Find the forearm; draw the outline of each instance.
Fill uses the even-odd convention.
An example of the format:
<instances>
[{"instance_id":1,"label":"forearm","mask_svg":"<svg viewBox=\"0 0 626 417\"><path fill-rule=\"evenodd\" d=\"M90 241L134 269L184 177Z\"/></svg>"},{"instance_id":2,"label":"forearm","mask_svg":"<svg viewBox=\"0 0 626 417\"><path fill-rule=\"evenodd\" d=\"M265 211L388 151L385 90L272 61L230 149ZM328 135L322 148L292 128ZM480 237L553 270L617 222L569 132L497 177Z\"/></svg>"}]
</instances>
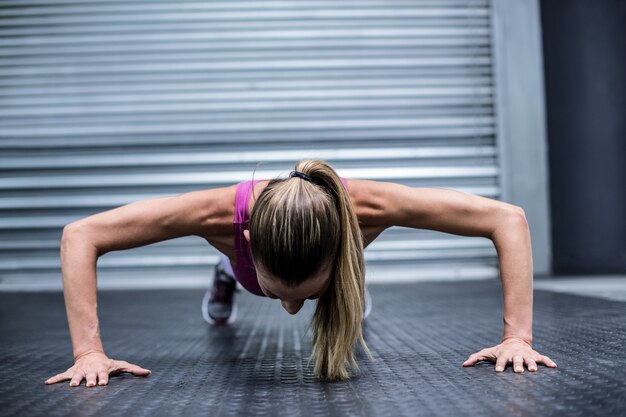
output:
<instances>
[{"instance_id":1,"label":"forearm","mask_svg":"<svg viewBox=\"0 0 626 417\"><path fill-rule=\"evenodd\" d=\"M530 232L524 216L518 212L508 216L500 222L492 237L499 259L500 272L504 304L503 319L504 323L503 340L509 338L519 338L531 344L532 340L533 296L533 278L531 244Z\"/></svg>"},{"instance_id":2,"label":"forearm","mask_svg":"<svg viewBox=\"0 0 626 417\"><path fill-rule=\"evenodd\" d=\"M97 283L96 268L98 256L95 247L88 242L80 232L64 232L61 245L61 262L64 296L68 321L72 343L74 358L93 351L104 352L100 336L97 312Z\"/></svg>"}]
</instances>

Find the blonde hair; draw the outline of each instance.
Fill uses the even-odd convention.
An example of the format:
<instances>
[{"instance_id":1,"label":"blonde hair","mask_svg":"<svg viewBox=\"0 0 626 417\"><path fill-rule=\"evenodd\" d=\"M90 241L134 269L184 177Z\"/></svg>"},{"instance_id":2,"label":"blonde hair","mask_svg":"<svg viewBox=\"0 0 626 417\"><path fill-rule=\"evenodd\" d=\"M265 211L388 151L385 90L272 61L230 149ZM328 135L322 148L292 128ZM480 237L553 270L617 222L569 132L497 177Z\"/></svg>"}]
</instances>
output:
<instances>
[{"instance_id":1,"label":"blonde hair","mask_svg":"<svg viewBox=\"0 0 626 417\"><path fill-rule=\"evenodd\" d=\"M250 245L254 261L287 286L295 286L316 274L326 262L333 262L332 281L326 291L318 300L316 309L312 319L313 337L312 357L315 361L315 373L318 378L326 380L344 380L350 377L349 368L358 369L355 357L355 350L358 342L369 355L362 333L362 323L365 292L364 283L365 272L362 235L350 198L339 177L332 167L320 160L301 160L295 166L295 171L301 172L312 178L313 182L296 177L272 180L258 197L250 214Z\"/></svg>"}]
</instances>

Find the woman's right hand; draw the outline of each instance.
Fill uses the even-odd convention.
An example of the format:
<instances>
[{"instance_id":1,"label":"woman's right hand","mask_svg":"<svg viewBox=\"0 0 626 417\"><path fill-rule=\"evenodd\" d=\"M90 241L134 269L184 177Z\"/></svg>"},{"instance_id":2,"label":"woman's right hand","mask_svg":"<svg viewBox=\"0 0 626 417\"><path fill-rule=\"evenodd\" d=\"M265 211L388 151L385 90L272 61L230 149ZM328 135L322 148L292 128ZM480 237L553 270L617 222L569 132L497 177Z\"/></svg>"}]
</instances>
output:
<instances>
[{"instance_id":1,"label":"woman's right hand","mask_svg":"<svg viewBox=\"0 0 626 417\"><path fill-rule=\"evenodd\" d=\"M108 385L109 375L113 375L125 372L130 373L136 376L146 376L150 375L151 371L140 367L140 366L123 361L114 360L109 358L102 352L91 352L77 358L74 365L64 372L52 377L45 381L45 384L53 384L64 381L70 380L70 386L79 386L83 379L85 379L87 387L92 387L96 385Z\"/></svg>"}]
</instances>

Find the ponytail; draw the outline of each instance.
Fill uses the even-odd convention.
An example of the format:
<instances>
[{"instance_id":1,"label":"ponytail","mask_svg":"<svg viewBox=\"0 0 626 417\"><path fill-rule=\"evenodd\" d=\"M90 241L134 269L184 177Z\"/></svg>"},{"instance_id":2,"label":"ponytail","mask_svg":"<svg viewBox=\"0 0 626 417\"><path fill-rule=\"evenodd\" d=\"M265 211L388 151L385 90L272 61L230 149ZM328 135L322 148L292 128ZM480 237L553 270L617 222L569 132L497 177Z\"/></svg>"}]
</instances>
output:
<instances>
[{"instance_id":1,"label":"ponytail","mask_svg":"<svg viewBox=\"0 0 626 417\"><path fill-rule=\"evenodd\" d=\"M330 262L334 265L329 286L319 299L312 319L313 345L311 359L315 359L314 371L317 377L324 380L344 380L350 377L350 368L357 370L355 351L358 342L369 355L362 333L362 324L364 301L364 268L363 241L359 225L347 191L337 173L325 162L318 160L302 160L295 165L295 177L272 179L258 197L250 214L250 247L255 264L261 265L272 275L290 287L298 285L320 271L320 265Z\"/></svg>"},{"instance_id":2,"label":"ponytail","mask_svg":"<svg viewBox=\"0 0 626 417\"><path fill-rule=\"evenodd\" d=\"M340 235L332 281L328 289L319 299L312 319L313 335L312 357L315 361L315 373L318 378L326 380L347 380L350 376L349 368L359 369L354 356L357 342L370 354L362 335L362 322L364 309L365 291L364 281L365 271L362 234L349 195L337 173L327 164L319 160L304 160L296 163L295 170L310 176L333 195L339 218Z\"/></svg>"}]
</instances>

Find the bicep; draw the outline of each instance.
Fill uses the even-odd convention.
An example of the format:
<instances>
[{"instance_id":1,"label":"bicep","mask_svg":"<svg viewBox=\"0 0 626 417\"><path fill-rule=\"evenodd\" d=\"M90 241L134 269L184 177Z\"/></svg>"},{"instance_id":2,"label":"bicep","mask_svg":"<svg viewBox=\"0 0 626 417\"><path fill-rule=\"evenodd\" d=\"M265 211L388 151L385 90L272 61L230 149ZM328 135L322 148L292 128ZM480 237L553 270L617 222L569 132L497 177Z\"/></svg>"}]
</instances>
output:
<instances>
[{"instance_id":1,"label":"bicep","mask_svg":"<svg viewBox=\"0 0 626 417\"><path fill-rule=\"evenodd\" d=\"M490 237L501 220L508 216L516 207L497 200L450 189L436 188L415 188L393 183L386 183L380 189L385 198L385 217L390 225L433 230L460 235Z\"/></svg>"},{"instance_id":2,"label":"bicep","mask_svg":"<svg viewBox=\"0 0 626 417\"><path fill-rule=\"evenodd\" d=\"M185 193L180 195L138 201L106 211L92 215L66 226L64 234L69 230L71 234L77 235L82 239L87 239L97 250L100 255L112 251L129 249L184 236L201 234L204 229L219 226L219 217L223 215L224 209L219 209L225 205L220 203L220 199L226 194L223 189L213 189Z\"/></svg>"}]
</instances>

